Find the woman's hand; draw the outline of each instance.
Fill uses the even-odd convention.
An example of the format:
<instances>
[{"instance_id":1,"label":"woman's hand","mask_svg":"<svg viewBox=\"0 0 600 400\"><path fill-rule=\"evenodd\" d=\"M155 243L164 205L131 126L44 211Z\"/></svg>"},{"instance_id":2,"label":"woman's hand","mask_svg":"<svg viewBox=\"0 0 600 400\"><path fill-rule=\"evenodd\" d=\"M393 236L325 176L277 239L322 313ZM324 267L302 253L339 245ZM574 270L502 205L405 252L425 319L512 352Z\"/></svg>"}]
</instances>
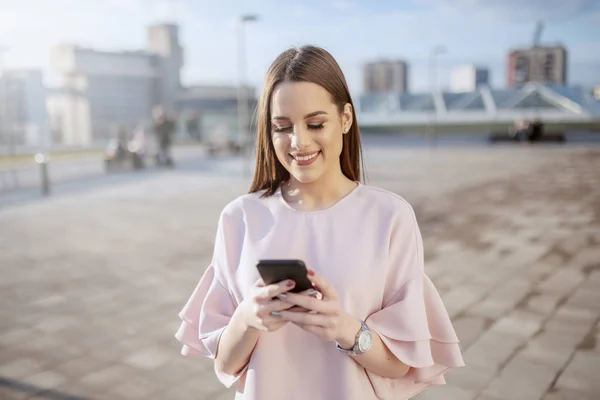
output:
<instances>
[{"instance_id":1,"label":"woman's hand","mask_svg":"<svg viewBox=\"0 0 600 400\"><path fill-rule=\"evenodd\" d=\"M322 294L321 298L290 293L285 293L285 302L309 310L309 312L299 313L288 310L280 312L280 320L292 322L307 331L312 333L321 338L328 341L346 342L345 337L348 330L348 320L354 320L341 310L337 293L329 283L322 277L316 274L313 270L308 270L308 277L311 281L316 289ZM358 329L352 335L353 340Z\"/></svg>"},{"instance_id":2,"label":"woman's hand","mask_svg":"<svg viewBox=\"0 0 600 400\"><path fill-rule=\"evenodd\" d=\"M288 295L288 291L294 288L295 282L291 280L284 281L266 286L260 278L254 285L250 297L242 304L243 318L247 327L267 332L274 332L286 325L288 321L282 320L277 313L287 310L294 313L306 312L306 311L288 302L282 300ZM311 294L303 292L296 295L305 297Z\"/></svg>"}]
</instances>

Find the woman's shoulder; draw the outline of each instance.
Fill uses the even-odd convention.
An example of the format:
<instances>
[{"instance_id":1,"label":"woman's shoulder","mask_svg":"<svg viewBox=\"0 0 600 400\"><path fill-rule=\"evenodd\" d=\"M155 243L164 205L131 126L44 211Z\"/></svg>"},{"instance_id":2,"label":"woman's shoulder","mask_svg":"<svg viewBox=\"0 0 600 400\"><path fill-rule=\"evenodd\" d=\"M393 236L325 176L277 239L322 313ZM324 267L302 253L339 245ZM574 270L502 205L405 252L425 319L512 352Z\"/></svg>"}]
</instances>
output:
<instances>
[{"instance_id":1,"label":"woman's shoulder","mask_svg":"<svg viewBox=\"0 0 600 400\"><path fill-rule=\"evenodd\" d=\"M244 194L236 197L228 202L223 208L221 214L223 216L233 217L238 216L240 217L250 212L256 211L259 208L270 207L274 204L275 196L265 197L262 196L265 191L259 191L257 192Z\"/></svg>"},{"instance_id":2,"label":"woman's shoulder","mask_svg":"<svg viewBox=\"0 0 600 400\"><path fill-rule=\"evenodd\" d=\"M414 216L414 210L412 206L405 198L398 194L380 187L362 184L362 197L365 202L387 215L394 215L408 217Z\"/></svg>"}]
</instances>

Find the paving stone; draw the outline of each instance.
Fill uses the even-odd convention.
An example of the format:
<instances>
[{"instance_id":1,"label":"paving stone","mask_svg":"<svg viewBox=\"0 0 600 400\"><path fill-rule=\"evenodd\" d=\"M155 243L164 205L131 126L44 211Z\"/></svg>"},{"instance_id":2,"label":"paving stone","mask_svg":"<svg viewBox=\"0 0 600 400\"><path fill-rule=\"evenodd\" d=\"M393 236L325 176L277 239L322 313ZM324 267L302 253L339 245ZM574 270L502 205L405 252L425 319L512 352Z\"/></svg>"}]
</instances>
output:
<instances>
[{"instance_id":1,"label":"paving stone","mask_svg":"<svg viewBox=\"0 0 600 400\"><path fill-rule=\"evenodd\" d=\"M585 280L585 276L578 270L563 269L559 269L539 285L536 289L544 293L559 295L568 295Z\"/></svg>"},{"instance_id":2,"label":"paving stone","mask_svg":"<svg viewBox=\"0 0 600 400\"><path fill-rule=\"evenodd\" d=\"M461 349L464 351L473 344L478 337L483 333L488 321L485 318L477 317L462 316L453 320L453 325L460 342Z\"/></svg>"},{"instance_id":3,"label":"paving stone","mask_svg":"<svg viewBox=\"0 0 600 400\"><path fill-rule=\"evenodd\" d=\"M101 370L92 372L81 378L80 382L85 385L90 386L98 390L105 388L110 388L120 384L134 376L134 371L132 368L117 364Z\"/></svg>"},{"instance_id":4,"label":"paving stone","mask_svg":"<svg viewBox=\"0 0 600 400\"><path fill-rule=\"evenodd\" d=\"M479 301L486 295L487 290L479 285L469 284L456 286L454 289L442 296L443 301L449 315L452 318L460 314Z\"/></svg>"},{"instance_id":5,"label":"paving stone","mask_svg":"<svg viewBox=\"0 0 600 400\"><path fill-rule=\"evenodd\" d=\"M511 280L504 283L495 289L483 300L468 310L469 315L485 317L494 320L513 309L531 290L531 288L527 282Z\"/></svg>"},{"instance_id":6,"label":"paving stone","mask_svg":"<svg viewBox=\"0 0 600 400\"><path fill-rule=\"evenodd\" d=\"M471 390L479 393L485 389L495 377L498 373L497 369L491 367L487 367L479 365L473 365L469 364L462 368L457 368L449 371L445 376L447 383L461 388Z\"/></svg>"},{"instance_id":7,"label":"paving stone","mask_svg":"<svg viewBox=\"0 0 600 400\"><path fill-rule=\"evenodd\" d=\"M172 351L169 351L167 348L154 346L137 352L128 356L124 360L127 364L137 368L149 370L150 369L154 369L166 364L172 359Z\"/></svg>"},{"instance_id":8,"label":"paving stone","mask_svg":"<svg viewBox=\"0 0 600 400\"><path fill-rule=\"evenodd\" d=\"M600 316L600 286L595 290L591 290L586 287L581 287L572 295L568 299L565 304L565 306L579 309L584 310L588 310Z\"/></svg>"},{"instance_id":9,"label":"paving stone","mask_svg":"<svg viewBox=\"0 0 600 400\"><path fill-rule=\"evenodd\" d=\"M477 393L474 391L464 389L447 384L447 385L436 386L436 385L431 386L419 394L413 397L413 399L418 400L473 400L477 397Z\"/></svg>"},{"instance_id":10,"label":"paving stone","mask_svg":"<svg viewBox=\"0 0 600 400\"><path fill-rule=\"evenodd\" d=\"M523 337L499 333L497 332L487 331L464 353L464 357L466 365L470 365L484 367L490 369L496 368L497 369L511 357L519 347L523 346L526 341Z\"/></svg>"},{"instance_id":11,"label":"paving stone","mask_svg":"<svg viewBox=\"0 0 600 400\"><path fill-rule=\"evenodd\" d=\"M43 371L44 367L44 363L31 358L23 357L24 358L17 359L9 363L4 364L0 366L0 376L4 377L18 380L35 374Z\"/></svg>"},{"instance_id":12,"label":"paving stone","mask_svg":"<svg viewBox=\"0 0 600 400\"><path fill-rule=\"evenodd\" d=\"M507 364L500 374L490 385L484 392L484 394L508 400L523 400L540 399L546 393L555 377L558 372L554 368L532 363L521 357L517 356Z\"/></svg>"},{"instance_id":13,"label":"paving stone","mask_svg":"<svg viewBox=\"0 0 600 400\"><path fill-rule=\"evenodd\" d=\"M0 399L5 400L22 400L27 399L28 396L23 393L24 392L19 391L6 387L1 387L0 385Z\"/></svg>"},{"instance_id":14,"label":"paving stone","mask_svg":"<svg viewBox=\"0 0 600 400\"><path fill-rule=\"evenodd\" d=\"M569 238L559 243L557 247L563 251L568 254L576 254L580 250L589 245L589 239L588 235L584 234L572 234Z\"/></svg>"},{"instance_id":15,"label":"paving stone","mask_svg":"<svg viewBox=\"0 0 600 400\"><path fill-rule=\"evenodd\" d=\"M556 331L569 332L575 334L585 334L590 331L597 318L597 314L591 311L571 306L565 304L559 307L555 313L544 325L544 330L549 331Z\"/></svg>"},{"instance_id":16,"label":"paving stone","mask_svg":"<svg viewBox=\"0 0 600 400\"><path fill-rule=\"evenodd\" d=\"M518 246L519 246L518 250L513 253L503 260L503 264L510 267L521 267L525 269L529 267L538 261L548 250L548 246L536 244L529 244L526 246L522 246L523 242L522 240L518 240Z\"/></svg>"},{"instance_id":17,"label":"paving stone","mask_svg":"<svg viewBox=\"0 0 600 400\"><path fill-rule=\"evenodd\" d=\"M561 370L570 359L575 351L576 346L580 343L584 336L583 333L578 334L570 332L552 331L545 331L538 335L528 342L527 346L519 353L523 358L535 363L552 367L557 370Z\"/></svg>"},{"instance_id":18,"label":"paving stone","mask_svg":"<svg viewBox=\"0 0 600 400\"><path fill-rule=\"evenodd\" d=\"M573 268L577 268L585 271L587 269L593 268L597 268L600 264L600 249L597 248L597 246L589 246L576 253L570 261L569 266Z\"/></svg>"},{"instance_id":19,"label":"paving stone","mask_svg":"<svg viewBox=\"0 0 600 400\"><path fill-rule=\"evenodd\" d=\"M544 400L598 400L597 393L595 394L584 393L565 389L554 389L549 391L543 399Z\"/></svg>"},{"instance_id":20,"label":"paving stone","mask_svg":"<svg viewBox=\"0 0 600 400\"><path fill-rule=\"evenodd\" d=\"M110 366L108 361L94 357L90 355L79 357L65 362L56 366L55 370L62 373L71 379L75 379L80 378L92 372L103 370Z\"/></svg>"},{"instance_id":21,"label":"paving stone","mask_svg":"<svg viewBox=\"0 0 600 400\"><path fill-rule=\"evenodd\" d=\"M552 294L534 294L529 298L527 303L525 309L529 311L534 312L542 316L547 316L553 313L556 308L558 304L562 299L561 295Z\"/></svg>"},{"instance_id":22,"label":"paving stone","mask_svg":"<svg viewBox=\"0 0 600 400\"><path fill-rule=\"evenodd\" d=\"M63 384L67 382L67 378L63 375L56 372L47 370L34 375L28 377L24 379L24 382L37 387L45 389L52 389Z\"/></svg>"},{"instance_id":23,"label":"paving stone","mask_svg":"<svg viewBox=\"0 0 600 400\"><path fill-rule=\"evenodd\" d=\"M144 377L136 377L120 384L110 390L106 396L114 396L120 399L133 400L137 400L155 398L154 395L159 392L164 390L160 382L154 381Z\"/></svg>"},{"instance_id":24,"label":"paving stone","mask_svg":"<svg viewBox=\"0 0 600 400\"><path fill-rule=\"evenodd\" d=\"M514 310L495 322L490 328L490 332L496 332L507 335L512 335L521 337L528 339L534 336L541 328L543 322L543 318L537 314L519 310Z\"/></svg>"},{"instance_id":25,"label":"paving stone","mask_svg":"<svg viewBox=\"0 0 600 400\"><path fill-rule=\"evenodd\" d=\"M600 356L589 352L578 351L561 375L556 383L556 388L561 389L567 389L592 394L596 394L600 393L600 380L597 379L600 368Z\"/></svg>"}]
</instances>

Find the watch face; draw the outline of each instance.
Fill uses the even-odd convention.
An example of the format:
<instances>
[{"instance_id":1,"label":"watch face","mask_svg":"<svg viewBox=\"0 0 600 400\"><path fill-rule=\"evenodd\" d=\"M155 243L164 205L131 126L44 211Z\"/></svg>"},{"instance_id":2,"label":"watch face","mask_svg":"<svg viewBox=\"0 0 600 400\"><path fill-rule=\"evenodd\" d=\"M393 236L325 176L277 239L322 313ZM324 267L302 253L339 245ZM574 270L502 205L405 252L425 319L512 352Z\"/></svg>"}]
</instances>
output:
<instances>
[{"instance_id":1,"label":"watch face","mask_svg":"<svg viewBox=\"0 0 600 400\"><path fill-rule=\"evenodd\" d=\"M358 341L359 348L361 352L365 352L369 350L372 344L372 337L371 333L367 331L363 331L360 335Z\"/></svg>"}]
</instances>

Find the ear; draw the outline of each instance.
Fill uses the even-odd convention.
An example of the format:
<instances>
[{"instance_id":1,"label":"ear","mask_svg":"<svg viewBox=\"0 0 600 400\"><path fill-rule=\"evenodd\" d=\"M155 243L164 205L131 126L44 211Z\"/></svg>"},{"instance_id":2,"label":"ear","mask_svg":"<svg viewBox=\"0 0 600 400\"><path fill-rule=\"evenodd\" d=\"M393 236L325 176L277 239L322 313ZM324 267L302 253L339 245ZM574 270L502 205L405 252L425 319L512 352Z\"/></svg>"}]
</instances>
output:
<instances>
[{"instance_id":1,"label":"ear","mask_svg":"<svg viewBox=\"0 0 600 400\"><path fill-rule=\"evenodd\" d=\"M343 110L342 117L342 131L345 135L349 132L351 127L353 123L353 109L351 104L350 103L346 103Z\"/></svg>"}]
</instances>

